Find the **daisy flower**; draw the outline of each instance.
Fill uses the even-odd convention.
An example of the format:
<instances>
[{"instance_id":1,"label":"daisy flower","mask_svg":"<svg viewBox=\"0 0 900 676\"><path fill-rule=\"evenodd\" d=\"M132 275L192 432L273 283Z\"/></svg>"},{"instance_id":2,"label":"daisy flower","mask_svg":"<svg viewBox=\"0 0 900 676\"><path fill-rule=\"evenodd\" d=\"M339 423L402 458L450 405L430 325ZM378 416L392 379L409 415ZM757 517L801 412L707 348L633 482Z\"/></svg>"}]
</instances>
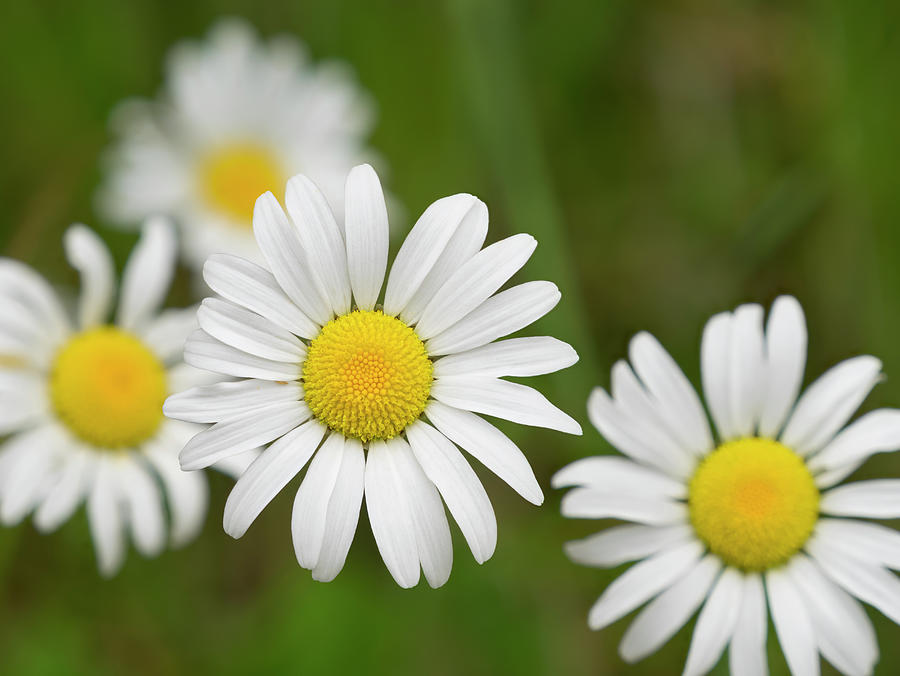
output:
<instances>
[{"instance_id":1,"label":"daisy flower","mask_svg":"<svg viewBox=\"0 0 900 676\"><path fill-rule=\"evenodd\" d=\"M50 532L67 520L84 500L101 573L112 576L124 561L127 530L141 555L156 556L166 544L165 499L169 507L172 545L180 545L193 538L201 527L207 504L207 486L202 473L181 473L176 455L186 441L202 427L164 419L161 405L171 391L209 380L208 375L184 364L181 355L185 338L196 326L195 308L159 311L172 277L176 251L174 231L166 221L149 221L124 271L115 324L108 321L115 285L113 260L103 242L87 227L75 224L65 234L64 243L68 261L80 272L82 287L74 324L48 283L29 267L12 259L0 258L0 435L10 435L0 448L0 519L6 525L16 524L33 511L36 528ZM228 469L239 474L253 457L241 456Z\"/></svg>"},{"instance_id":2,"label":"daisy flower","mask_svg":"<svg viewBox=\"0 0 900 676\"><path fill-rule=\"evenodd\" d=\"M442 497L479 564L493 555L497 529L493 508L480 481L458 447L467 451L534 505L544 498L527 460L513 442L477 413L580 435L580 425L531 387L501 379L549 373L573 364L578 358L571 346L548 336L493 341L526 327L552 309L561 297L554 283L528 282L497 292L529 259L537 243L528 235L515 235L482 249L488 226L488 208L474 196L459 193L428 206L402 245L391 268L380 303L388 259L388 219L381 187L371 166L354 167L347 178L344 225L340 227L320 190L305 176L297 175L286 184L286 215L272 193L263 194L255 204L254 232L269 269L229 255L212 255L203 270L207 284L222 297L206 299L197 313L201 329L186 342L186 362L243 380L196 388L167 399L165 415L186 421L216 424L192 438L180 455L183 469L197 469L260 444L270 444L237 482L225 506L224 529L239 538L276 494L309 463L293 504L292 535L298 562L319 581L331 581L341 570L356 529L363 496L377 546L392 577L404 588L418 584L421 567L430 586L439 587L449 578L452 562L451 537Z\"/></svg>"},{"instance_id":3,"label":"daisy flower","mask_svg":"<svg viewBox=\"0 0 900 676\"><path fill-rule=\"evenodd\" d=\"M714 316L704 329L701 352L703 392L718 435L714 436L698 395L674 361L653 336L641 332L630 342L630 364L620 360L612 370L611 396L598 387L588 402L589 416L599 431L627 457L592 457L571 464L555 475L553 486L577 486L563 498L562 514L577 518L612 518L631 522L567 544L567 553L575 562L604 568L639 561L613 582L590 610L589 627L599 630L649 601L625 633L618 650L625 661L637 661L656 651L701 607L683 673L708 673L728 646L731 674L766 674L767 619L770 615L791 672L797 676L819 674L819 653L843 674L870 674L879 656L874 630L859 600L873 606L897 623L900 619L900 580L890 571L900 569L900 533L862 518L900 518L900 480L859 481L837 486L872 454L900 449L900 410L879 409L846 424L881 376L881 361L871 356L852 357L828 370L798 397L806 361L807 335L803 310L793 297L779 297L773 305L764 331L762 306L751 304Z\"/></svg>"},{"instance_id":4,"label":"daisy flower","mask_svg":"<svg viewBox=\"0 0 900 676\"><path fill-rule=\"evenodd\" d=\"M363 144L372 122L371 104L342 64L332 62L317 66L309 62L302 43L282 36L263 43L246 22L231 18L215 24L206 41L176 44L169 57L163 93L154 101L127 101L113 115L113 131L118 140L109 157L106 180L99 193L99 207L113 222L136 223L153 214L169 214L181 229L183 253L188 263L199 271L210 253L227 252L258 260L251 229L252 205L261 193L283 186L289 177L301 171L315 178L333 204L341 204L343 185L348 169L370 157Z\"/></svg>"}]
</instances>

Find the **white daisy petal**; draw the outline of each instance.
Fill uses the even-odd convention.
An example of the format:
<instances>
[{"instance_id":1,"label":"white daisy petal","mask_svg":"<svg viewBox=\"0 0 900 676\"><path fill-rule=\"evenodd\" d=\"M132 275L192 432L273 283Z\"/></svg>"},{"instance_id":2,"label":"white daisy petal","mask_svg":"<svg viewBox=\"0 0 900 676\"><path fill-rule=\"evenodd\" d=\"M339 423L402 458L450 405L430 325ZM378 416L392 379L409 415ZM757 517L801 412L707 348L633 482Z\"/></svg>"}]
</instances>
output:
<instances>
[{"instance_id":1,"label":"white daisy petal","mask_svg":"<svg viewBox=\"0 0 900 676\"><path fill-rule=\"evenodd\" d=\"M321 325L330 320L332 316L332 310L327 300L321 295L307 271L307 261L296 226L290 222L275 197L270 191L258 197L254 208L253 229L258 245L279 285L287 295L300 309L304 315Z\"/></svg>"},{"instance_id":2,"label":"white daisy petal","mask_svg":"<svg viewBox=\"0 0 900 676\"><path fill-rule=\"evenodd\" d=\"M857 466L875 453L892 452L900 449L900 409L880 409L865 414L841 431L818 453L808 463L811 471L830 470L849 465Z\"/></svg>"},{"instance_id":3,"label":"white daisy petal","mask_svg":"<svg viewBox=\"0 0 900 676\"><path fill-rule=\"evenodd\" d=\"M428 339L449 328L476 308L495 292L527 262L537 245L536 239L526 234L518 234L492 244L476 254L456 270L435 293L416 325L416 332L423 339Z\"/></svg>"},{"instance_id":4,"label":"white daisy petal","mask_svg":"<svg viewBox=\"0 0 900 676\"><path fill-rule=\"evenodd\" d=\"M492 505L478 477L452 442L431 426L419 420L406 428L406 435L415 457L427 477L437 488L464 535L476 561L482 563L491 557L496 546L497 526Z\"/></svg>"},{"instance_id":5,"label":"white daisy petal","mask_svg":"<svg viewBox=\"0 0 900 676\"><path fill-rule=\"evenodd\" d=\"M170 286L175 266L177 247L174 230L170 222L161 218L150 218L143 227L141 238L133 250L123 272L117 318L118 325L130 330L139 330L157 311L164 300Z\"/></svg>"},{"instance_id":6,"label":"white daisy petal","mask_svg":"<svg viewBox=\"0 0 900 676\"><path fill-rule=\"evenodd\" d=\"M827 470L818 474L814 477L817 488L821 491L836 485L841 482L856 471L865 461L860 461L841 466L831 470Z\"/></svg>"},{"instance_id":7,"label":"white daisy petal","mask_svg":"<svg viewBox=\"0 0 900 676\"><path fill-rule=\"evenodd\" d=\"M275 361L248 354L235 348L223 344L203 331L199 330L192 333L185 345L184 359L186 363L199 369L204 369L229 376L277 381L292 381L300 379L300 364Z\"/></svg>"},{"instance_id":8,"label":"white daisy petal","mask_svg":"<svg viewBox=\"0 0 900 676\"><path fill-rule=\"evenodd\" d=\"M609 585L591 609L588 620L591 629L598 630L616 621L662 591L668 588L686 572L694 568L703 553L703 546L695 540L661 552L634 565Z\"/></svg>"},{"instance_id":9,"label":"white daisy petal","mask_svg":"<svg viewBox=\"0 0 900 676\"><path fill-rule=\"evenodd\" d=\"M52 342L63 338L71 329L66 313L55 293L46 280L29 267L21 262L5 258L0 258L0 295L20 300L25 307L49 333L48 339Z\"/></svg>"},{"instance_id":10,"label":"white daisy petal","mask_svg":"<svg viewBox=\"0 0 900 676\"><path fill-rule=\"evenodd\" d=\"M765 575L767 593L771 615L781 647L793 676L817 676L820 671L815 632L812 625L812 620L799 592L784 570L769 570Z\"/></svg>"},{"instance_id":11,"label":"white daisy petal","mask_svg":"<svg viewBox=\"0 0 900 676\"><path fill-rule=\"evenodd\" d=\"M476 348L528 326L554 308L561 298L561 294L555 284L543 280L524 283L496 294L484 302L459 322L445 331L427 340L426 345L429 355L434 356L458 353Z\"/></svg>"},{"instance_id":12,"label":"white daisy petal","mask_svg":"<svg viewBox=\"0 0 900 676\"><path fill-rule=\"evenodd\" d=\"M659 404L659 411L671 430L687 450L698 455L704 454L711 449L713 443L706 415L695 390L676 363L654 337L648 333L642 331L632 339L629 348L630 359L638 376Z\"/></svg>"},{"instance_id":13,"label":"white daisy petal","mask_svg":"<svg viewBox=\"0 0 900 676\"><path fill-rule=\"evenodd\" d=\"M204 369L200 369L180 361L167 370L167 376L169 387L169 391L179 392L184 390L216 383L223 380L221 375ZM207 337L211 342L213 339Z\"/></svg>"},{"instance_id":14,"label":"white daisy petal","mask_svg":"<svg viewBox=\"0 0 900 676\"><path fill-rule=\"evenodd\" d=\"M836 516L852 516L887 519L900 517L900 479L878 479L880 480L861 481L843 485L830 490L822 495L820 510L824 513Z\"/></svg>"},{"instance_id":15,"label":"white daisy petal","mask_svg":"<svg viewBox=\"0 0 900 676\"><path fill-rule=\"evenodd\" d=\"M564 550L572 561L581 565L609 568L648 557L669 549L692 538L694 533L688 524L679 524L664 526L651 526L640 524L630 524L613 527L582 539L565 543Z\"/></svg>"},{"instance_id":16,"label":"white daisy petal","mask_svg":"<svg viewBox=\"0 0 900 676\"><path fill-rule=\"evenodd\" d=\"M63 241L67 257L71 265L78 270L81 277L81 291L78 308L79 325L83 330L105 322L109 314L114 292L114 267L110 252L98 235L84 225L76 224L66 230Z\"/></svg>"},{"instance_id":17,"label":"white daisy petal","mask_svg":"<svg viewBox=\"0 0 900 676\"><path fill-rule=\"evenodd\" d=\"M473 195L459 194L438 200L430 205L423 213L405 239L396 257L389 273L384 303L384 312L391 316L396 316L404 309L420 286L444 250L463 219L477 199Z\"/></svg>"},{"instance_id":18,"label":"white daisy petal","mask_svg":"<svg viewBox=\"0 0 900 676\"><path fill-rule=\"evenodd\" d=\"M510 339L489 344L468 351L446 356L435 361L433 374L435 378L457 375L496 377L526 377L551 373L569 367L578 361L578 355L570 345L553 337L543 336Z\"/></svg>"},{"instance_id":19,"label":"white daisy petal","mask_svg":"<svg viewBox=\"0 0 900 676\"><path fill-rule=\"evenodd\" d=\"M350 310L351 292L347 266L347 254L343 238L327 200L315 184L304 175L297 175L288 180L285 199L286 206L306 254L314 280L319 282L320 291L328 300L334 313L341 316Z\"/></svg>"},{"instance_id":20,"label":"white daisy petal","mask_svg":"<svg viewBox=\"0 0 900 676\"><path fill-rule=\"evenodd\" d=\"M263 451L259 448L256 448L220 459L209 467L235 479L239 479Z\"/></svg>"},{"instance_id":21,"label":"white daisy petal","mask_svg":"<svg viewBox=\"0 0 900 676\"><path fill-rule=\"evenodd\" d=\"M0 353L5 354L7 358L24 366L32 365L45 369L49 367L55 353L58 340L51 340L46 335L42 336L43 328L39 318L19 301L4 294L0 296Z\"/></svg>"},{"instance_id":22,"label":"white daisy petal","mask_svg":"<svg viewBox=\"0 0 900 676\"><path fill-rule=\"evenodd\" d=\"M653 469L647 468L627 459L614 456L596 456L579 459L560 470L552 477L552 487L557 488L579 485L613 495L625 495L681 499L687 498L687 487L682 483Z\"/></svg>"},{"instance_id":23,"label":"white daisy petal","mask_svg":"<svg viewBox=\"0 0 900 676\"><path fill-rule=\"evenodd\" d=\"M732 676L768 676L766 645L768 628L765 594L760 574L753 573L744 576L740 609L729 649L729 665Z\"/></svg>"},{"instance_id":24,"label":"white daisy petal","mask_svg":"<svg viewBox=\"0 0 900 676\"><path fill-rule=\"evenodd\" d=\"M291 519L293 543L298 563L305 568L311 570L316 567L326 531L328 506L341 468L344 451L345 439L341 434L334 433L329 435L311 462L306 474L295 496Z\"/></svg>"},{"instance_id":25,"label":"white daisy petal","mask_svg":"<svg viewBox=\"0 0 900 676\"><path fill-rule=\"evenodd\" d=\"M859 356L844 361L830 369L813 383L802 395L788 421L780 440L786 445L805 457L826 445L845 424L881 377L881 361L871 356Z\"/></svg>"},{"instance_id":26,"label":"white daisy petal","mask_svg":"<svg viewBox=\"0 0 900 676\"><path fill-rule=\"evenodd\" d=\"M673 467L692 469L696 463L696 456L686 449L673 433L660 409L660 405L639 380L631 366L625 360L619 360L613 366L611 373L611 383L610 392L615 402L616 416L628 422L631 434L645 446L650 448L666 458ZM590 399L587 405L591 406Z\"/></svg>"},{"instance_id":27,"label":"white daisy petal","mask_svg":"<svg viewBox=\"0 0 900 676\"><path fill-rule=\"evenodd\" d=\"M568 492L562 499L561 512L564 516L571 518L613 518L651 525L664 525L684 523L689 516L685 503L668 500L660 496L636 496L624 494L610 494L590 488L577 488Z\"/></svg>"},{"instance_id":28,"label":"white daisy petal","mask_svg":"<svg viewBox=\"0 0 900 676\"><path fill-rule=\"evenodd\" d=\"M806 359L807 343L807 331L803 311L798 301L790 296L781 296L772 304L766 328L766 388L763 397L759 429L760 436L777 437L794 404L802 382Z\"/></svg>"},{"instance_id":29,"label":"white daisy petal","mask_svg":"<svg viewBox=\"0 0 900 676\"><path fill-rule=\"evenodd\" d=\"M743 593L743 578L736 569L726 568L719 577L699 615L684 670L684 676L704 675L714 667L731 638L738 619Z\"/></svg>"},{"instance_id":30,"label":"white daisy petal","mask_svg":"<svg viewBox=\"0 0 900 676\"><path fill-rule=\"evenodd\" d=\"M845 674L870 674L878 658L878 649L874 629L864 610L858 602L823 575L815 563L802 554L794 557L786 570L796 588L800 591L810 615L821 652L825 658Z\"/></svg>"},{"instance_id":31,"label":"white daisy petal","mask_svg":"<svg viewBox=\"0 0 900 676\"><path fill-rule=\"evenodd\" d=\"M721 564L715 556L709 555L698 561L693 561L675 577L665 576L665 585L661 594L644 608L627 630L619 646L619 654L627 663L635 662L656 651L689 620L705 598L721 568Z\"/></svg>"},{"instance_id":32,"label":"white daisy petal","mask_svg":"<svg viewBox=\"0 0 900 676\"><path fill-rule=\"evenodd\" d=\"M153 467L165 491L171 522L170 538L173 546L179 547L194 539L199 533L203 525L207 509L209 489L206 477L202 472L185 472L181 470L178 461L178 448L156 442L145 445L144 454Z\"/></svg>"},{"instance_id":33,"label":"white daisy petal","mask_svg":"<svg viewBox=\"0 0 900 676\"><path fill-rule=\"evenodd\" d=\"M186 471L204 468L222 459L266 444L290 431L308 419L312 414L303 402L280 402L252 410L214 425L196 435L185 445L180 454L181 468Z\"/></svg>"},{"instance_id":34,"label":"white daisy petal","mask_svg":"<svg viewBox=\"0 0 900 676\"><path fill-rule=\"evenodd\" d=\"M832 543L848 554L896 570L900 570L900 532L890 528L874 523L852 519L821 518L817 522L815 532L820 538Z\"/></svg>"},{"instance_id":35,"label":"white daisy petal","mask_svg":"<svg viewBox=\"0 0 900 676\"><path fill-rule=\"evenodd\" d=\"M403 483L414 524L419 559L429 585L433 588L441 587L448 579L452 568L452 542L449 526L441 497L436 487L427 477L408 444L400 437L388 442L395 468Z\"/></svg>"},{"instance_id":36,"label":"white daisy petal","mask_svg":"<svg viewBox=\"0 0 900 676\"><path fill-rule=\"evenodd\" d=\"M733 427L733 433L738 436L749 436L754 434L759 420L763 394L766 386L762 320L763 322L763 310L761 306L753 304L739 306L734 313L731 326L731 337L729 349L729 390L728 399Z\"/></svg>"},{"instance_id":37,"label":"white daisy petal","mask_svg":"<svg viewBox=\"0 0 900 676\"><path fill-rule=\"evenodd\" d=\"M444 435L473 456L527 500L537 505L542 504L544 495L527 460L521 451L510 439L494 426L473 413L448 406L436 401L430 401L425 413L430 422Z\"/></svg>"},{"instance_id":38,"label":"white daisy petal","mask_svg":"<svg viewBox=\"0 0 900 676\"><path fill-rule=\"evenodd\" d=\"M380 553L392 577L403 588L412 588L419 582L420 570L415 524L411 510L408 504L401 478L395 468L391 455L393 450L381 441L372 441L366 458L365 479L365 499L371 527Z\"/></svg>"},{"instance_id":39,"label":"white daisy petal","mask_svg":"<svg viewBox=\"0 0 900 676\"><path fill-rule=\"evenodd\" d=\"M197 314L199 325L205 332L225 344L252 355L276 361L303 363L306 355L306 347L296 336L257 314L239 307L229 302L214 298L207 298L202 303Z\"/></svg>"},{"instance_id":40,"label":"white daisy petal","mask_svg":"<svg viewBox=\"0 0 900 676\"><path fill-rule=\"evenodd\" d=\"M183 356L186 339L199 327L197 320L197 307L190 307L181 309L168 309L163 311L156 317L148 322L147 327L141 336L144 342L163 363L181 362Z\"/></svg>"},{"instance_id":41,"label":"white daisy petal","mask_svg":"<svg viewBox=\"0 0 900 676\"><path fill-rule=\"evenodd\" d=\"M224 530L235 539L241 537L265 507L306 464L315 451L326 432L326 428L318 421L312 420L298 426L267 448L249 467L236 483L226 502L223 521Z\"/></svg>"},{"instance_id":42,"label":"white daisy petal","mask_svg":"<svg viewBox=\"0 0 900 676\"><path fill-rule=\"evenodd\" d=\"M125 553L124 516L120 502L120 496L111 459L101 458L97 463L96 471L87 501L87 512L88 520L100 571L103 576L110 577L118 571L124 561Z\"/></svg>"},{"instance_id":43,"label":"white daisy petal","mask_svg":"<svg viewBox=\"0 0 900 676\"><path fill-rule=\"evenodd\" d=\"M4 454L12 457L4 465L4 472L0 494L0 521L7 526L19 523L41 500L41 490L51 473L57 453L65 446L65 440L60 438L59 430L53 425L45 425L14 437L4 448Z\"/></svg>"},{"instance_id":44,"label":"white daisy petal","mask_svg":"<svg viewBox=\"0 0 900 676\"><path fill-rule=\"evenodd\" d=\"M876 563L851 556L838 546L820 537L815 537L807 544L806 549L828 577L852 596L876 608L894 622L900 624L900 580L892 573Z\"/></svg>"},{"instance_id":45,"label":"white daisy petal","mask_svg":"<svg viewBox=\"0 0 900 676\"><path fill-rule=\"evenodd\" d=\"M252 379L246 379L235 382L223 382L193 388L170 396L164 404L163 411L166 416L187 422L202 423L214 423L246 413L257 408L276 403L302 400L303 395L302 388L298 382L280 382Z\"/></svg>"},{"instance_id":46,"label":"white daisy petal","mask_svg":"<svg viewBox=\"0 0 900 676\"><path fill-rule=\"evenodd\" d=\"M411 326L419 320L426 307L440 287L446 282L449 277L481 249L485 241L488 229L488 210L485 204L476 198L417 290L400 313L400 318Z\"/></svg>"},{"instance_id":47,"label":"white daisy petal","mask_svg":"<svg viewBox=\"0 0 900 676\"><path fill-rule=\"evenodd\" d=\"M541 393L527 386L498 379L473 376L452 376L436 380L432 385L431 396L438 401L453 407L493 416L530 426L543 427L577 435L582 433L580 425L568 415L549 402Z\"/></svg>"},{"instance_id":48,"label":"white daisy petal","mask_svg":"<svg viewBox=\"0 0 900 676\"><path fill-rule=\"evenodd\" d=\"M159 490L150 472L132 456L115 465L115 480L118 484L125 512L124 517L128 521L136 549L143 555L149 557L156 556L164 547L166 538L162 500Z\"/></svg>"},{"instance_id":49,"label":"white daisy petal","mask_svg":"<svg viewBox=\"0 0 900 676\"><path fill-rule=\"evenodd\" d=\"M24 429L28 429L37 425L46 417L49 408L46 393L45 383L33 374L25 372L12 373L4 374L0 371L0 436L9 435Z\"/></svg>"},{"instance_id":50,"label":"white daisy petal","mask_svg":"<svg viewBox=\"0 0 900 676\"><path fill-rule=\"evenodd\" d=\"M80 449L60 460L61 466L58 478L34 514L34 523L37 529L43 532L49 532L55 530L72 515L85 496L93 476L94 460L90 453Z\"/></svg>"},{"instance_id":51,"label":"white daisy petal","mask_svg":"<svg viewBox=\"0 0 900 676\"><path fill-rule=\"evenodd\" d=\"M649 465L680 479L685 479L690 475L696 465L696 461L692 455L668 441L662 432L650 421L645 419L640 423L623 409L621 400L614 403L602 388L595 388L590 395L587 408L589 417L595 428L616 448L636 461Z\"/></svg>"},{"instance_id":52,"label":"white daisy petal","mask_svg":"<svg viewBox=\"0 0 900 676\"><path fill-rule=\"evenodd\" d=\"M389 238L389 221L382 188L377 175L370 165L364 164L353 168L348 175L345 192L345 231L349 278L357 306L363 310L373 310L377 301L383 284L387 266Z\"/></svg>"},{"instance_id":53,"label":"white daisy petal","mask_svg":"<svg viewBox=\"0 0 900 676\"><path fill-rule=\"evenodd\" d=\"M730 439L735 435L731 417L731 405L729 397L730 369L729 363L732 328L732 313L724 312L712 317L705 325L701 343L701 371L703 390L710 413L718 432L719 439Z\"/></svg>"},{"instance_id":54,"label":"white daisy petal","mask_svg":"<svg viewBox=\"0 0 900 676\"><path fill-rule=\"evenodd\" d=\"M365 457L361 442L352 440L346 440L341 464L328 505L326 520L327 525L317 563L311 574L314 579L321 582L332 581L342 569L356 530L364 491Z\"/></svg>"},{"instance_id":55,"label":"white daisy petal","mask_svg":"<svg viewBox=\"0 0 900 676\"><path fill-rule=\"evenodd\" d=\"M28 391L29 397L33 393L45 397L46 386L44 382L44 377L30 369L20 368L4 368L0 370L0 396L12 398L20 396L24 391Z\"/></svg>"},{"instance_id":56,"label":"white daisy petal","mask_svg":"<svg viewBox=\"0 0 900 676\"><path fill-rule=\"evenodd\" d=\"M318 333L320 327L307 317L296 304L287 297L272 274L254 263L235 256L223 254L215 254L206 261L203 270L204 279L211 289L226 299L252 311L284 329L304 338L314 338Z\"/></svg>"}]
</instances>

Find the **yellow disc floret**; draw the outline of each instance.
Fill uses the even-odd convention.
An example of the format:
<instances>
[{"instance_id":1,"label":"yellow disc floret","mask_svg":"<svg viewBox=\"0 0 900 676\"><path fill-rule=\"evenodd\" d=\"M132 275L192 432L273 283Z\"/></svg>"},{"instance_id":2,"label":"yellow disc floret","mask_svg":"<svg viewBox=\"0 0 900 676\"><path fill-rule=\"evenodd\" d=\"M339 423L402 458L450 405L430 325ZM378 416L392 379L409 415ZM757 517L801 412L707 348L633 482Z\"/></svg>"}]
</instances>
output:
<instances>
[{"instance_id":1,"label":"yellow disc floret","mask_svg":"<svg viewBox=\"0 0 900 676\"><path fill-rule=\"evenodd\" d=\"M240 223L250 224L254 203L259 196L267 191L278 189L285 184L285 176L281 164L272 152L264 147L253 143L237 143L224 146L208 154L200 164L201 190L213 208Z\"/></svg>"},{"instance_id":2,"label":"yellow disc floret","mask_svg":"<svg viewBox=\"0 0 900 676\"><path fill-rule=\"evenodd\" d=\"M139 339L127 332L114 327L105 326L88 330L73 337L59 352L51 370L50 396L57 415L76 435L93 446L113 449L137 445L154 434L162 419L162 406L167 394L166 372L162 363Z\"/></svg>"},{"instance_id":3,"label":"yellow disc floret","mask_svg":"<svg viewBox=\"0 0 900 676\"><path fill-rule=\"evenodd\" d=\"M710 550L728 564L747 571L761 571L786 562L803 546L813 531L818 515L819 493L812 476L801 458L789 448L774 440L761 438L744 438L723 444L703 461L690 482L689 495L690 519L697 534Z\"/></svg>"},{"instance_id":4,"label":"yellow disc floret","mask_svg":"<svg viewBox=\"0 0 900 676\"><path fill-rule=\"evenodd\" d=\"M316 418L346 436L365 440L393 438L423 413L431 387L433 367L421 340L412 329L400 320L377 311L355 311L330 321L311 343L303 369L305 399Z\"/></svg>"}]
</instances>

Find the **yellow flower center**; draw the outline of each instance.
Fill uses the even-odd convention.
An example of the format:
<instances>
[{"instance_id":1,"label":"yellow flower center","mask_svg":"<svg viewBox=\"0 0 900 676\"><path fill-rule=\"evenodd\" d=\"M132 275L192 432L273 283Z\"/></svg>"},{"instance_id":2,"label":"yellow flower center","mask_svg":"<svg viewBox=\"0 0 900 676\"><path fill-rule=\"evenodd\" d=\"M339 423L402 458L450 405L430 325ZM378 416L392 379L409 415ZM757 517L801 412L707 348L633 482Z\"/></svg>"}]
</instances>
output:
<instances>
[{"instance_id":1,"label":"yellow flower center","mask_svg":"<svg viewBox=\"0 0 900 676\"><path fill-rule=\"evenodd\" d=\"M224 146L208 154L200 164L201 187L206 198L215 209L237 222L250 227L254 203L259 196L270 190L281 190L286 180L284 170L274 153L262 146L252 143L237 143Z\"/></svg>"},{"instance_id":2,"label":"yellow flower center","mask_svg":"<svg viewBox=\"0 0 900 676\"><path fill-rule=\"evenodd\" d=\"M152 436L162 420L162 406L167 394L166 372L162 363L141 341L131 334L114 327L105 326L88 330L75 336L60 350L51 369L50 384L50 398L58 416L77 436L94 446L113 449L136 445Z\"/></svg>"},{"instance_id":3,"label":"yellow flower center","mask_svg":"<svg viewBox=\"0 0 900 676\"><path fill-rule=\"evenodd\" d=\"M423 413L431 387L433 367L421 340L412 329L401 321L378 311L361 311L357 310L330 321L309 346L307 358L303 365L305 399L316 418L344 435L365 440L394 438Z\"/></svg>"},{"instance_id":4,"label":"yellow flower center","mask_svg":"<svg viewBox=\"0 0 900 676\"><path fill-rule=\"evenodd\" d=\"M723 444L702 462L691 480L689 490L689 505L690 519L699 538L726 563L747 571L762 571L786 562L803 546L813 531L818 515L819 493L812 476L802 459L790 449L775 440L761 438L744 438Z\"/></svg>"}]
</instances>

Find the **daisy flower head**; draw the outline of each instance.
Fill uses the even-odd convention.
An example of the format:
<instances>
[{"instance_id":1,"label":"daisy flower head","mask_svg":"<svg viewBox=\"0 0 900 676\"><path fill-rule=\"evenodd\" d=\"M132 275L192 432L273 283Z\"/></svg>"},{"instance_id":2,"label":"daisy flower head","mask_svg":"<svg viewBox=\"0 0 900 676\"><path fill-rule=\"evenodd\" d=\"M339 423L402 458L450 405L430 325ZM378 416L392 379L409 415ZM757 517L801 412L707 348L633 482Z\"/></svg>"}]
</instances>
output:
<instances>
[{"instance_id":1,"label":"daisy flower head","mask_svg":"<svg viewBox=\"0 0 900 676\"><path fill-rule=\"evenodd\" d=\"M155 101L128 100L115 111L112 122L116 142L109 155L105 182L98 195L98 206L112 222L138 223L149 215L168 214L180 228L185 261L199 271L210 253L227 252L259 260L250 225L254 200L265 191L280 189L289 177L300 171L315 178L333 204L341 204L344 179L349 168L371 157L364 144L373 119L371 103L342 63L312 64L301 42L284 36L262 42L249 24L236 18L216 22L206 40L179 43L170 51L163 92Z\"/></svg>"},{"instance_id":2,"label":"daisy flower head","mask_svg":"<svg viewBox=\"0 0 900 676\"><path fill-rule=\"evenodd\" d=\"M172 544L177 546L191 540L201 527L207 504L207 486L203 475L180 472L177 456L182 445L201 427L164 419L161 406L171 391L209 380L208 375L182 363L184 339L196 326L195 308L159 310L171 281L176 253L174 229L164 220L148 221L123 273L115 322L108 321L115 290L113 258L99 237L83 225L73 225L63 237L68 260L80 273L82 286L74 323L49 284L26 264L0 257L0 434L8 437L0 448L0 521L13 526L32 512L35 527L50 532L67 520L84 500L101 573L113 575L124 561L127 531L140 554L157 555L166 544L165 500L168 506ZM250 455L232 464L235 474L248 464Z\"/></svg>"},{"instance_id":3,"label":"daisy flower head","mask_svg":"<svg viewBox=\"0 0 900 676\"><path fill-rule=\"evenodd\" d=\"M543 280L500 289L533 253L537 242L528 235L514 235L482 249L488 227L487 207L468 193L441 198L426 209L404 241L385 280L388 260L388 219L380 183L371 166L355 166L346 180L344 220L340 226L321 191L306 177L298 174L287 183L285 212L271 192L261 196L255 204L254 231L267 267L228 255L212 255L204 269L205 281L221 298L206 298L198 312L200 328L185 345L186 362L242 380L192 389L167 399L165 414L181 420L216 424L193 438L180 454L183 469L197 469L257 445L270 444L237 482L225 506L224 529L239 538L276 494L309 463L293 504L292 535L298 562L320 581L330 581L341 571L356 529L363 496L377 546L392 577L404 588L418 584L421 569L432 588L448 580L452 563L451 537L442 499L459 526L477 562L485 562L494 552L497 528L493 509L481 482L459 449L463 448L534 505L544 498L529 464L517 446L480 414L580 435L580 425L531 388L502 378L554 372L578 359L572 347L549 336L495 340L526 327L552 309L561 297L555 285Z\"/></svg>"},{"instance_id":4,"label":"daisy flower head","mask_svg":"<svg viewBox=\"0 0 900 676\"><path fill-rule=\"evenodd\" d=\"M857 481L838 486L872 454L900 449L900 410L880 409L848 422L881 376L881 361L871 356L858 356L839 363L813 382L798 398L806 362L807 336L804 314L796 298L784 296L774 302L764 329L762 307L751 303L713 317L704 328L701 352L702 387L716 433L712 431L699 396L672 358L650 334L640 333L630 342L630 363L619 361L612 370L611 395L598 387L587 405L592 423L626 458L611 456L581 459L556 473L554 487L575 486L563 499L562 514L576 518L611 518L631 522L567 544L567 553L576 563L607 568L638 561L608 587L590 611L589 626L599 630L649 601L628 628L618 649L623 659L632 663L656 651L700 609L683 673L708 673L728 646L731 674L767 674L766 641L770 616L790 670L795 675L819 674L819 653L843 674L870 674L879 656L874 631L860 600L900 623L900 580L890 571L900 569L900 533L864 519L900 518L900 480Z\"/></svg>"}]
</instances>

